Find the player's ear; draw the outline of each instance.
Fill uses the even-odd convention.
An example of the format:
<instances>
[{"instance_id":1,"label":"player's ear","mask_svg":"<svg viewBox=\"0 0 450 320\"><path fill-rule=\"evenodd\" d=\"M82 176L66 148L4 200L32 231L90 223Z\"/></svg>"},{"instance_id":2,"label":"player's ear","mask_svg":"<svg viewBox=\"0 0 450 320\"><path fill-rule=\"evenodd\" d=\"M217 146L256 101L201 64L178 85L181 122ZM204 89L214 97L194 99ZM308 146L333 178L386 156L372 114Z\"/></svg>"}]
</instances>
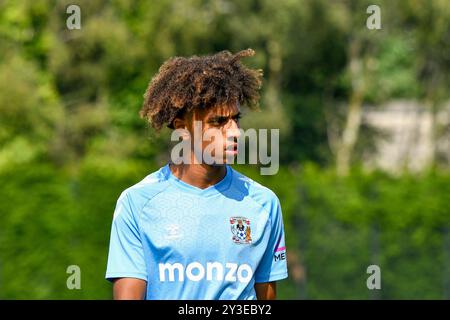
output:
<instances>
[{"instance_id":1,"label":"player's ear","mask_svg":"<svg viewBox=\"0 0 450 320\"><path fill-rule=\"evenodd\" d=\"M183 140L189 140L190 138L189 124L187 119L185 118L187 117L176 117L172 122L173 129L176 130L181 130L181 136Z\"/></svg>"},{"instance_id":2,"label":"player's ear","mask_svg":"<svg viewBox=\"0 0 450 320\"><path fill-rule=\"evenodd\" d=\"M172 125L173 129L183 129L190 130L191 124L191 120L193 111L189 111L183 110L177 113L177 115L172 122Z\"/></svg>"},{"instance_id":3,"label":"player's ear","mask_svg":"<svg viewBox=\"0 0 450 320\"><path fill-rule=\"evenodd\" d=\"M185 119L178 117L173 120L172 125L174 129L187 129L187 124Z\"/></svg>"}]
</instances>

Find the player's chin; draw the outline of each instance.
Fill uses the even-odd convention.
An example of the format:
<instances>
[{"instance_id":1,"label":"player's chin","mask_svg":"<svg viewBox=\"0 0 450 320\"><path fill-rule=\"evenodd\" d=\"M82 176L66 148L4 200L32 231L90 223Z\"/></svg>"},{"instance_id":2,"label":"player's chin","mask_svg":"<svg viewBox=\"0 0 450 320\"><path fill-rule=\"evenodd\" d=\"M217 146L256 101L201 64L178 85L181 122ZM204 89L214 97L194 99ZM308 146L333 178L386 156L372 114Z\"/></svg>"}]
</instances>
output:
<instances>
[{"instance_id":1,"label":"player's chin","mask_svg":"<svg viewBox=\"0 0 450 320\"><path fill-rule=\"evenodd\" d=\"M225 164L231 164L235 163L236 158L238 154L237 150L226 150L224 154L223 160Z\"/></svg>"}]
</instances>

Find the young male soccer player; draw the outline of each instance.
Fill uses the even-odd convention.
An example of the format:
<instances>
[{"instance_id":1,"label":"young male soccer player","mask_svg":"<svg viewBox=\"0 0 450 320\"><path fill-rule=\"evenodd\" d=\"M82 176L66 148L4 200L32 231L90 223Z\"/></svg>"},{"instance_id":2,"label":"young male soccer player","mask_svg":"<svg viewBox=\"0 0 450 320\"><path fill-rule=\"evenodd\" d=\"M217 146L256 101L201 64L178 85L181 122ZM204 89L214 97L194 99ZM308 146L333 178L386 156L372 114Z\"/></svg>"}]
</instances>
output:
<instances>
[{"instance_id":1,"label":"young male soccer player","mask_svg":"<svg viewBox=\"0 0 450 320\"><path fill-rule=\"evenodd\" d=\"M179 129L194 135L194 123L200 121L202 132L209 129L216 129L223 134L223 160L209 164L199 160L194 148L190 150L187 163L170 162L121 194L117 202L112 225L106 279L113 281L114 299L276 299L276 282L288 276L285 255L284 229L280 204L276 195L270 190L232 169L229 163L230 157L236 156L239 131L240 105L257 108L262 75L262 71L246 68L239 58L255 54L250 48L235 54L225 51L210 56L176 57L165 62L150 83L145 95L141 116L146 118L157 131L165 125L173 129ZM204 150L211 142L201 142L200 149Z\"/></svg>"}]
</instances>

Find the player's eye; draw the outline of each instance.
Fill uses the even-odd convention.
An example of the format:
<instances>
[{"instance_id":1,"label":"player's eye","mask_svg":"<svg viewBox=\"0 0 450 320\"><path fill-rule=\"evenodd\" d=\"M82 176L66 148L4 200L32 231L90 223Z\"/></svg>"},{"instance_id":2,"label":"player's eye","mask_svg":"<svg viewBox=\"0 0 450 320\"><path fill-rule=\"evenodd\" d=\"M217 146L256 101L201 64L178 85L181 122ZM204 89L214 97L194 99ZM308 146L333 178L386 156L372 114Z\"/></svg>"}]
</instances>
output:
<instances>
[{"instance_id":1,"label":"player's eye","mask_svg":"<svg viewBox=\"0 0 450 320\"><path fill-rule=\"evenodd\" d=\"M223 125L227 122L227 118L225 117L216 117L218 118L213 118L211 122L210 123L214 125L219 125L217 126Z\"/></svg>"}]
</instances>

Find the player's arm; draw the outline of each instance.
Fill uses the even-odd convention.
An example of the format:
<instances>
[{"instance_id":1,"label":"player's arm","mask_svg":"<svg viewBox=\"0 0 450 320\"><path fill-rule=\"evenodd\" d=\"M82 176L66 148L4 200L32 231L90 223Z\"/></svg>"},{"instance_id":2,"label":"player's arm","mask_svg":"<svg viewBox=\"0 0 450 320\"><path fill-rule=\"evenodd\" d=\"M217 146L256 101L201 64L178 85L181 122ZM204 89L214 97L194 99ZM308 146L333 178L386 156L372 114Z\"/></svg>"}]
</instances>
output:
<instances>
[{"instance_id":1,"label":"player's arm","mask_svg":"<svg viewBox=\"0 0 450 320\"><path fill-rule=\"evenodd\" d=\"M259 300L275 300L276 298L276 282L268 282L264 283L255 283L255 289L258 301Z\"/></svg>"},{"instance_id":2,"label":"player's arm","mask_svg":"<svg viewBox=\"0 0 450 320\"><path fill-rule=\"evenodd\" d=\"M145 299L145 296L147 283L145 280L134 278L118 278L114 280L113 289L113 294L114 300L141 300Z\"/></svg>"}]
</instances>

